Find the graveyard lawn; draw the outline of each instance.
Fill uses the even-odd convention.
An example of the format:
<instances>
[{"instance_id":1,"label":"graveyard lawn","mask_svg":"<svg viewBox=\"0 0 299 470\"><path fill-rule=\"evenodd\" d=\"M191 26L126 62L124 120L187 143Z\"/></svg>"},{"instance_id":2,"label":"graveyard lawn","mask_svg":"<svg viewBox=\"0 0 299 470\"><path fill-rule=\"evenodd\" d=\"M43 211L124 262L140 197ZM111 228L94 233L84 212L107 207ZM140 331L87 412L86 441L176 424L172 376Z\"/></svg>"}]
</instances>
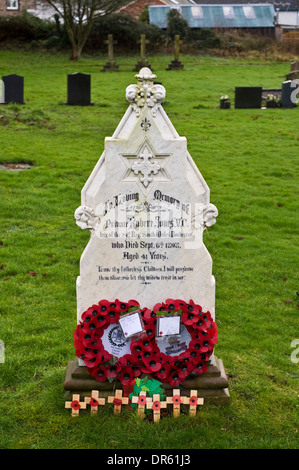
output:
<instances>
[{"instance_id":1,"label":"graveyard lawn","mask_svg":"<svg viewBox=\"0 0 299 470\"><path fill-rule=\"evenodd\" d=\"M279 88L290 68L290 62L248 62L239 59L180 56L184 71L166 71L171 56L149 57L154 71L167 90L164 108L180 135L187 137L189 150L210 188L212 201L220 211L216 225L204 232L204 241L213 259L213 271L216 281L216 311L219 339L214 352L223 360L228 375L231 400L229 405L204 404L193 419L183 412L176 420L169 414L156 423L147 419L141 420L136 413L123 406L120 415L113 415L113 405L101 406L96 416L84 409L74 420L69 409L65 409L64 381L67 362L75 357L72 334L76 327L76 278L79 272L79 259L90 235L76 226L74 212L80 203L80 192L103 150L105 136L111 136L128 106L123 92L132 81L137 57L116 57L121 72L100 72L107 57L94 58L84 57L80 63L72 64L67 56L0 51L2 77L13 72L24 77L24 105L0 105L1 163L30 164L30 168L19 171L0 170L1 211L0 260L0 339L5 343L5 362L0 364L0 448L21 448L186 449L219 448L298 448L298 327L298 297L298 142L298 109L233 109L234 86L261 86L265 88ZM76 72L91 74L91 107L67 106L67 74ZM219 98L228 94L233 102L230 110L219 109Z\"/></svg>"}]
</instances>

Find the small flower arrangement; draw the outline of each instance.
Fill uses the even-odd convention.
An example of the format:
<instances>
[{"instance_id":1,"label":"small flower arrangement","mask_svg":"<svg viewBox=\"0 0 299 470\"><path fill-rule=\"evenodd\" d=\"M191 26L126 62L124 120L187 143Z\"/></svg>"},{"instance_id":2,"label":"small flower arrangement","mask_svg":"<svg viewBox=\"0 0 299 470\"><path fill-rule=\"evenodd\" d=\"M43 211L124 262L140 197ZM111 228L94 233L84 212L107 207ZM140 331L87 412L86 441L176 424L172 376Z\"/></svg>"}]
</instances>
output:
<instances>
[{"instance_id":1,"label":"small flower arrangement","mask_svg":"<svg viewBox=\"0 0 299 470\"><path fill-rule=\"evenodd\" d=\"M222 97L221 95L220 102L220 108L222 109L226 109L230 108L230 103L231 105L230 98L228 95L223 95Z\"/></svg>"},{"instance_id":2,"label":"small flower arrangement","mask_svg":"<svg viewBox=\"0 0 299 470\"><path fill-rule=\"evenodd\" d=\"M266 107L269 108L276 108L281 106L281 99L277 96L272 94L268 94L266 100Z\"/></svg>"}]
</instances>

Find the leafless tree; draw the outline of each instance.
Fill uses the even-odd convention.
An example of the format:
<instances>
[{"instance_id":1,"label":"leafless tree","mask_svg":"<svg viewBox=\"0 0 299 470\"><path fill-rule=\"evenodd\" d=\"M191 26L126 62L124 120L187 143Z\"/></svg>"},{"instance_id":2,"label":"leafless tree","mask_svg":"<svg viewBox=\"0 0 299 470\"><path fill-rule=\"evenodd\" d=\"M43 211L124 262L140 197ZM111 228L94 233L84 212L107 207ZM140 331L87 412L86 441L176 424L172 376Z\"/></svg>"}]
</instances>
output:
<instances>
[{"instance_id":1,"label":"leafless tree","mask_svg":"<svg viewBox=\"0 0 299 470\"><path fill-rule=\"evenodd\" d=\"M95 18L99 16L107 16L118 10L131 0L42 0L46 3L53 7L57 13L62 19L71 43L72 49L71 59L76 60L80 58L83 48L90 33Z\"/></svg>"}]
</instances>

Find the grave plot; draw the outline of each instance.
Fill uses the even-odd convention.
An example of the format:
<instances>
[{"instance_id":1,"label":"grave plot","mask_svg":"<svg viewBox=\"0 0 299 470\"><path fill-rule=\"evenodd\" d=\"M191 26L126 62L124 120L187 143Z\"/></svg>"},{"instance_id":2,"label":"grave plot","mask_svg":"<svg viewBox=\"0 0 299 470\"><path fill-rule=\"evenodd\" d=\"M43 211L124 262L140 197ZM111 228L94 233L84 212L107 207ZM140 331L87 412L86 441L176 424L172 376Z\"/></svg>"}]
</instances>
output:
<instances>
[{"instance_id":1,"label":"grave plot","mask_svg":"<svg viewBox=\"0 0 299 470\"><path fill-rule=\"evenodd\" d=\"M74 340L76 359L68 363L64 387L68 396L98 390L110 397L118 390L126 390L133 386L137 378L147 376L162 382L167 397L173 397L173 390L180 388L182 396L195 396L194 389L206 402L225 403L229 402L228 382L222 361L214 355L214 348L219 338L215 318L215 281L212 271L212 259L203 242L203 232L217 221L218 210L210 201L209 188L188 151L186 138L179 136L162 107L166 92L164 86L153 82L157 77L145 66L136 76L138 83L127 86L126 93L129 106L112 137L105 138L105 149L81 192L81 204L75 211L76 222L80 228L90 231L90 239L81 256L80 273L77 279L77 327L74 333ZM177 403L173 402L175 413Z\"/></svg>"}]
</instances>

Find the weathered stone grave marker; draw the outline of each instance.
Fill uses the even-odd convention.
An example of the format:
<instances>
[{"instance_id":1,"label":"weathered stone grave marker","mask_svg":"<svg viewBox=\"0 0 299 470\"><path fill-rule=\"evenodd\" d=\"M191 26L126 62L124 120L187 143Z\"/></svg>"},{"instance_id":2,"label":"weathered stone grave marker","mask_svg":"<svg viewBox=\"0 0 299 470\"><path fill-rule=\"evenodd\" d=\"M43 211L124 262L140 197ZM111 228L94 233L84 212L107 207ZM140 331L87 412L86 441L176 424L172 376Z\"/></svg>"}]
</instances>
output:
<instances>
[{"instance_id":1,"label":"weathered stone grave marker","mask_svg":"<svg viewBox=\"0 0 299 470\"><path fill-rule=\"evenodd\" d=\"M291 69L290 71L287 75L286 79L289 80L294 80L299 79L299 61L293 61L291 64Z\"/></svg>"},{"instance_id":2,"label":"weathered stone grave marker","mask_svg":"<svg viewBox=\"0 0 299 470\"><path fill-rule=\"evenodd\" d=\"M91 77L89 74L79 73L67 74L67 105L87 106L91 105Z\"/></svg>"},{"instance_id":3,"label":"weathered stone grave marker","mask_svg":"<svg viewBox=\"0 0 299 470\"><path fill-rule=\"evenodd\" d=\"M148 62L146 58L146 44L150 43L148 42L150 41L146 39L146 35L145 34L141 34L139 42L140 44L140 59L138 63L136 65L134 70L137 71L139 71L142 67L146 67L151 68L151 66Z\"/></svg>"},{"instance_id":4,"label":"weathered stone grave marker","mask_svg":"<svg viewBox=\"0 0 299 470\"><path fill-rule=\"evenodd\" d=\"M180 61L179 59L180 51L180 46L182 42L179 35L175 35L175 49L174 60L169 64L167 69L165 70L181 70L185 67L184 66Z\"/></svg>"},{"instance_id":5,"label":"weathered stone grave marker","mask_svg":"<svg viewBox=\"0 0 299 470\"><path fill-rule=\"evenodd\" d=\"M142 68L136 76L137 84L129 85L125 91L129 106L112 137L105 138L105 149L81 192L81 204L75 212L76 221L80 228L90 230L90 239L80 259L80 274L77 279L77 328L74 334L76 354L79 359L69 362L64 386L67 392L90 390L110 391L132 383L141 373L148 373L165 384L165 393L173 396L172 390L182 383L182 397L186 391L197 390L206 401L225 402L229 401L228 383L223 364L212 352L217 338L217 330L215 320L215 281L212 271L212 259L203 242L203 232L215 223L218 211L210 201L210 190L188 151L186 138L179 136L162 107L166 92L162 85L154 83L155 75L147 68ZM125 334L118 322L123 314L129 316L124 323ZM143 323L143 333L131 336L139 331L138 314ZM111 385L108 379L116 379Z\"/></svg>"},{"instance_id":6,"label":"weathered stone grave marker","mask_svg":"<svg viewBox=\"0 0 299 470\"><path fill-rule=\"evenodd\" d=\"M262 104L262 87L235 87L235 108L241 109L244 108L260 109Z\"/></svg>"},{"instance_id":7,"label":"weathered stone grave marker","mask_svg":"<svg viewBox=\"0 0 299 470\"><path fill-rule=\"evenodd\" d=\"M108 45L108 60L106 64L104 66L102 70L103 71L119 71L119 66L115 63L114 56L114 50L113 48L114 44L118 44L116 43L118 42L113 40L113 35L111 34L108 35L108 40L104 41L106 42L104 43Z\"/></svg>"},{"instance_id":8,"label":"weathered stone grave marker","mask_svg":"<svg viewBox=\"0 0 299 470\"><path fill-rule=\"evenodd\" d=\"M4 98L3 102L7 104L11 103L20 104L24 104L24 77L15 74L11 74L2 77L4 94Z\"/></svg>"}]
</instances>

